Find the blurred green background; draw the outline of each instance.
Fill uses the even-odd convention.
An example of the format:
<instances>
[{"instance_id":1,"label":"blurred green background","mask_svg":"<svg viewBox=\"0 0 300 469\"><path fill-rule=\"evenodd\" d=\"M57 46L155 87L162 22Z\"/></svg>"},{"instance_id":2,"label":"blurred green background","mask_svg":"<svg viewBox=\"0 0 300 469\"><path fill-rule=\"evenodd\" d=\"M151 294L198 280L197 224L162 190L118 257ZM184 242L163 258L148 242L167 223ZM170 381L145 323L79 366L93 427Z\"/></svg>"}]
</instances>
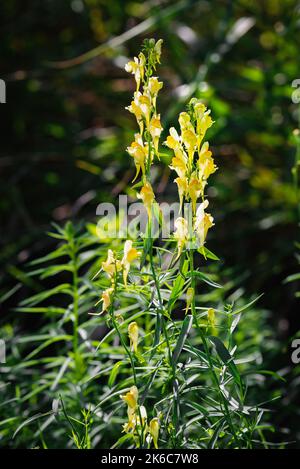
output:
<instances>
[{"instance_id":1,"label":"blurred green background","mask_svg":"<svg viewBox=\"0 0 300 469\"><path fill-rule=\"evenodd\" d=\"M215 124L210 130L209 137L219 170L213 177L209 190L210 206L216 225L210 234L208 245L222 260L218 267L225 282L231 279L239 295L265 294L259 301L260 308L268 311L268 325L280 346L271 356L270 367L290 376L292 384L283 386L284 399L278 410L280 425L293 426L296 439L298 416L295 369L290 359L292 337L297 333L299 326L296 282L285 283L285 279L299 271L295 243L299 237L297 195L292 169L295 165L299 106L293 99L293 81L300 78L300 4L295 0L231 1L196 1L63 0L23 1L12 0L0 2L1 42L0 78L6 81L8 102L0 105L1 118L1 199L0 204L1 232L0 321L4 323L13 317L12 308L26 296L30 281L24 274L24 263L47 252L54 241L44 235L53 221L61 225L71 218L77 222L94 220L98 202L113 201L121 193L133 194L127 186L134 176L134 165L125 150L136 130L134 119L126 110L135 87L134 80L123 70L128 58L137 54L145 37L163 38L163 61L158 73L164 84L158 108L162 115L166 135L168 127L176 124L176 117L192 95L200 98L211 108ZM176 200L176 187L166 165L159 164L154 171L159 200ZM4 294L14 287L12 296Z\"/></svg>"}]
</instances>

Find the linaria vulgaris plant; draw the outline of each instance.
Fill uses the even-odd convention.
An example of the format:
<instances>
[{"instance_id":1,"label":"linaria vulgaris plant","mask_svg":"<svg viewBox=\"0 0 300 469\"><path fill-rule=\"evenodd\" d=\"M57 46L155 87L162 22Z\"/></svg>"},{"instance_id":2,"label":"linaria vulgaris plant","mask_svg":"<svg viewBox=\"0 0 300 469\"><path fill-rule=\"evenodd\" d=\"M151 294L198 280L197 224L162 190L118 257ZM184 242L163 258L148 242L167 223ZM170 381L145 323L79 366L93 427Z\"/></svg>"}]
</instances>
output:
<instances>
[{"instance_id":1,"label":"linaria vulgaris plant","mask_svg":"<svg viewBox=\"0 0 300 469\"><path fill-rule=\"evenodd\" d=\"M234 279L220 287L214 265L219 258L206 247L206 238L215 221L208 211L207 187L209 178L217 169L206 138L213 121L208 108L197 98L190 99L185 112L180 112L178 129L170 128L163 147L161 143L162 125L157 96L163 85L156 75L161 55L162 41L146 40L140 55L126 65L126 71L133 74L136 84L133 99L127 109L137 120L137 132L127 149L129 164L134 163L136 170L133 187L146 208L147 222L145 232L137 239L105 239L92 223L86 229L78 228L69 222L65 227L56 227L50 235L58 241L58 246L49 254L31 263L27 286L37 291L17 307L16 314L31 315L38 318L30 335L22 336L17 326L4 329L10 344L6 362L0 369L5 378L0 387L0 393L4 393L0 426L0 438L8 445L21 447L136 448L247 448L271 446L264 435L272 426L262 420L266 406L254 401L252 389L260 376L272 375L261 367L264 339L270 335L265 323L265 313L255 308L256 297L248 303L237 295L228 295L235 287ZM156 199L151 168L154 163L163 165L166 159L174 175L178 191L178 210L172 235L165 240L154 235L154 225L163 228L164 220Z\"/></svg>"}]
</instances>

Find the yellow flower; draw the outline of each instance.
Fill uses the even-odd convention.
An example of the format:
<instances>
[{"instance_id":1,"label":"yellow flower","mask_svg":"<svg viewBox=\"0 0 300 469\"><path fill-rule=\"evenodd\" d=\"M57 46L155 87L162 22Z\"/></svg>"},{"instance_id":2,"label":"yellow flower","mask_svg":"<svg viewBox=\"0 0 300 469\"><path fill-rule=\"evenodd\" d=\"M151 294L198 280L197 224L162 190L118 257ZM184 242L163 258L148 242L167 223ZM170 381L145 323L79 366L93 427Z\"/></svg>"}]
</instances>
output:
<instances>
[{"instance_id":1,"label":"yellow flower","mask_svg":"<svg viewBox=\"0 0 300 469\"><path fill-rule=\"evenodd\" d=\"M158 418L154 418L150 421L149 426L149 430L153 440L154 446L157 450L158 449L158 445L159 429L160 425L159 424L159 420Z\"/></svg>"},{"instance_id":2,"label":"yellow flower","mask_svg":"<svg viewBox=\"0 0 300 469\"><path fill-rule=\"evenodd\" d=\"M190 287L187 289L186 300L186 308L185 313L186 315L192 303L194 296L194 288Z\"/></svg>"},{"instance_id":3,"label":"yellow flower","mask_svg":"<svg viewBox=\"0 0 300 469\"><path fill-rule=\"evenodd\" d=\"M175 128L173 127L172 126L169 130L170 135L168 136L166 141L163 143L171 149L175 150L180 149L181 145L180 140L180 138Z\"/></svg>"},{"instance_id":4,"label":"yellow flower","mask_svg":"<svg viewBox=\"0 0 300 469\"><path fill-rule=\"evenodd\" d=\"M183 198L187 190L187 179L184 177L179 177L174 180L178 187L178 190L180 202L180 210L181 210L183 202Z\"/></svg>"},{"instance_id":5,"label":"yellow flower","mask_svg":"<svg viewBox=\"0 0 300 469\"><path fill-rule=\"evenodd\" d=\"M102 299L103 303L102 309L102 313L108 309L111 304L111 296L115 288L111 287L103 291L101 299Z\"/></svg>"},{"instance_id":6,"label":"yellow flower","mask_svg":"<svg viewBox=\"0 0 300 469\"><path fill-rule=\"evenodd\" d=\"M174 233L174 238L177 240L178 254L176 259L178 259L181 254L184 247L188 238L188 224L186 220L182 217L179 217L175 220L174 225L176 229Z\"/></svg>"},{"instance_id":7,"label":"yellow flower","mask_svg":"<svg viewBox=\"0 0 300 469\"><path fill-rule=\"evenodd\" d=\"M169 165L170 169L171 169L175 170L177 174L180 178L184 178L186 174L187 170L186 162L185 161L183 157L176 157L178 156L172 158L172 160L170 167Z\"/></svg>"},{"instance_id":8,"label":"yellow flower","mask_svg":"<svg viewBox=\"0 0 300 469\"><path fill-rule=\"evenodd\" d=\"M160 39L155 43L154 49L154 53L155 57L154 58L157 63L160 63L161 49L163 41L164 40Z\"/></svg>"},{"instance_id":9,"label":"yellow flower","mask_svg":"<svg viewBox=\"0 0 300 469\"><path fill-rule=\"evenodd\" d=\"M161 125L160 119L160 115L153 115L151 119L149 127L149 131L153 140L153 142L156 154L159 156L158 153L158 148L159 140L161 133L163 129Z\"/></svg>"},{"instance_id":10,"label":"yellow flower","mask_svg":"<svg viewBox=\"0 0 300 469\"><path fill-rule=\"evenodd\" d=\"M146 181L143 186L140 192L137 196L142 200L147 210L149 218L151 217L151 210L153 202L155 198L153 190L151 184L147 181Z\"/></svg>"},{"instance_id":11,"label":"yellow flower","mask_svg":"<svg viewBox=\"0 0 300 469\"><path fill-rule=\"evenodd\" d=\"M200 148L200 145L203 139L208 128L211 127L213 123L212 119L210 115L210 110L207 110L206 106L199 102L194 105L194 109L196 117L197 142L198 148Z\"/></svg>"},{"instance_id":12,"label":"yellow flower","mask_svg":"<svg viewBox=\"0 0 300 469\"><path fill-rule=\"evenodd\" d=\"M203 194L204 188L204 183L200 180L197 177L195 173L194 172L191 176L188 186L188 193L192 203L193 214L195 212L196 208L197 198L198 200L199 196Z\"/></svg>"},{"instance_id":13,"label":"yellow flower","mask_svg":"<svg viewBox=\"0 0 300 469\"><path fill-rule=\"evenodd\" d=\"M195 148L197 144L197 138L194 132L195 131L188 130L184 130L182 134L182 140L187 151L189 156L189 161L192 162L192 160L195 150Z\"/></svg>"},{"instance_id":14,"label":"yellow flower","mask_svg":"<svg viewBox=\"0 0 300 469\"><path fill-rule=\"evenodd\" d=\"M190 117L188 113L186 112L181 112L179 116L179 122L181 130L182 133L187 130L194 132L194 128L190 120Z\"/></svg>"},{"instance_id":15,"label":"yellow flower","mask_svg":"<svg viewBox=\"0 0 300 469\"><path fill-rule=\"evenodd\" d=\"M140 53L138 58L136 57L135 56L133 61L129 61L125 66L125 70L129 73L131 73L135 76L135 80L137 85L137 90L139 89L141 81L144 77L144 68L146 60L144 54Z\"/></svg>"},{"instance_id":16,"label":"yellow flower","mask_svg":"<svg viewBox=\"0 0 300 469\"><path fill-rule=\"evenodd\" d=\"M151 77L148 82L147 89L151 95L151 96L156 98L157 95L160 90L163 86L163 82L159 82L158 79L158 77Z\"/></svg>"},{"instance_id":17,"label":"yellow flower","mask_svg":"<svg viewBox=\"0 0 300 469\"><path fill-rule=\"evenodd\" d=\"M207 180L210 175L214 173L217 169L217 167L214 163L214 161L212 157L212 152L208 150L209 146L208 142L204 142L201 148L199 155L198 165L199 169L200 175L204 180Z\"/></svg>"},{"instance_id":18,"label":"yellow flower","mask_svg":"<svg viewBox=\"0 0 300 469\"><path fill-rule=\"evenodd\" d=\"M151 110L151 102L150 97L144 94L139 97L139 102L140 108L142 112L143 118L144 116L146 123L148 129L149 127L150 118Z\"/></svg>"},{"instance_id":19,"label":"yellow flower","mask_svg":"<svg viewBox=\"0 0 300 469\"><path fill-rule=\"evenodd\" d=\"M194 227L198 237L199 238L200 246L204 245L208 230L210 228L214 225L213 221L213 217L209 214L205 212L205 208L207 208L208 204L207 200L204 201L204 202L200 204L197 210L196 215L195 223Z\"/></svg>"},{"instance_id":20,"label":"yellow flower","mask_svg":"<svg viewBox=\"0 0 300 469\"><path fill-rule=\"evenodd\" d=\"M130 341L130 347L132 351L136 353L137 352L138 338L139 331L138 326L136 322L131 322L128 326L128 333Z\"/></svg>"},{"instance_id":21,"label":"yellow flower","mask_svg":"<svg viewBox=\"0 0 300 469\"><path fill-rule=\"evenodd\" d=\"M130 268L131 263L140 256L141 253L136 250L136 249L132 247L132 241L130 240L126 240L124 247L124 253L123 258L121 262L123 269L123 278L125 286L127 285L127 278Z\"/></svg>"},{"instance_id":22,"label":"yellow flower","mask_svg":"<svg viewBox=\"0 0 300 469\"><path fill-rule=\"evenodd\" d=\"M123 401L127 403L128 407L134 410L136 410L137 406L138 396L138 390L136 386L132 386L128 392L124 395L122 395L120 396Z\"/></svg>"},{"instance_id":23,"label":"yellow flower","mask_svg":"<svg viewBox=\"0 0 300 469\"><path fill-rule=\"evenodd\" d=\"M134 100L132 101L131 102L130 106L125 107L128 111L135 115L138 124L140 128L140 133L142 134L144 126L143 123L143 115L142 110L140 106L140 97L142 96L140 92L139 91L134 93Z\"/></svg>"},{"instance_id":24,"label":"yellow flower","mask_svg":"<svg viewBox=\"0 0 300 469\"><path fill-rule=\"evenodd\" d=\"M148 153L148 145L144 143L140 134L135 134L135 141L131 143L130 147L127 147L127 151L134 159L135 164L136 168L136 174L133 180L133 182L134 182L138 175L141 169L144 176L145 172L145 161L147 157Z\"/></svg>"},{"instance_id":25,"label":"yellow flower","mask_svg":"<svg viewBox=\"0 0 300 469\"><path fill-rule=\"evenodd\" d=\"M121 266L119 261L115 259L113 251L109 249L108 252L107 256L107 260L104 262L102 262L102 268L109 276L112 280L113 280L116 273L121 270Z\"/></svg>"}]
</instances>

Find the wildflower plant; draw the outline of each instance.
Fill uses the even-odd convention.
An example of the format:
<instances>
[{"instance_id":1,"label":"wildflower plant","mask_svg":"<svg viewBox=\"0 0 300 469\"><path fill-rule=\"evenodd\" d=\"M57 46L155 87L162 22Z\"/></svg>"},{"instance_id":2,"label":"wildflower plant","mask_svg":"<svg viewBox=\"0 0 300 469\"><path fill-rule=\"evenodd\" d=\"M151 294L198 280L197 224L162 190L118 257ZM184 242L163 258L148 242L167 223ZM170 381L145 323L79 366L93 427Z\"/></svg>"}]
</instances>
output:
<instances>
[{"instance_id":1,"label":"wildflower plant","mask_svg":"<svg viewBox=\"0 0 300 469\"><path fill-rule=\"evenodd\" d=\"M255 298L248 302L242 298L237 301L229 295L235 285L232 279L221 287L214 265L219 258L207 248L207 236L215 221L208 210L207 190L209 178L217 169L208 141L209 130L213 123L210 111L200 99L192 98L178 119L178 128L165 129L166 138L162 139L163 128L159 105L159 93L163 86L156 73L161 60L162 40L147 39L144 43L141 53L126 65L126 71L133 75L136 85L132 101L127 109L136 120L137 130L127 150L129 164L136 166L132 187L145 209L148 223L138 239L120 238L103 239L93 224L89 224L86 230L76 228L69 221L64 228L56 226L50 234L60 244L54 250L31 264L30 283L37 291L18 306L17 314L41 315L40 328L25 338L13 330L5 333L15 336L5 365L0 369L8 378L0 388L0 394L5 390L6 395L1 404L5 413L8 403L15 405L15 418L5 414L0 424L0 438L9 444L13 435L16 446L36 445L44 448L55 447L58 439L67 447L88 448L110 447L147 448L246 448L271 446L264 434L273 427L267 421L262 423L266 405L262 408L255 402L251 390L256 383L255 377L273 373L261 369L261 349L268 331L264 322L264 313L254 308ZM163 230L164 219L155 195L155 187L152 169L154 164L164 165L166 151L178 191L178 212L174 221L174 228L169 238L154 236L154 227ZM43 289L42 282L49 279L55 284ZM258 329L254 338L250 335L255 325Z\"/></svg>"},{"instance_id":2,"label":"wildflower plant","mask_svg":"<svg viewBox=\"0 0 300 469\"><path fill-rule=\"evenodd\" d=\"M151 168L155 161L160 163L162 125L158 107L158 96L163 84L156 75L157 67L160 62L162 41L145 40L142 52L125 66L126 71L134 75L136 87L131 104L126 108L136 119L138 130L127 151L134 161L136 172L134 179L137 196L143 202L148 218L147 228L134 247L131 240L125 240L123 260L118 260L113 252L109 250L106 262L101 264L111 281L111 285L102 293L103 311L108 310L114 328L126 353L131 372L131 385L120 397L127 405L127 421L123 425L123 434L114 446L127 445L140 448L155 447L251 447L253 434L261 416L256 406L245 406L246 386L235 362L236 349L232 341L232 333L240 319L239 312L228 306L222 311L209 307L199 307L199 280L216 287L220 287L195 266L196 253L201 254L205 260L218 258L205 247L208 231L214 224L214 219L208 211L208 200L205 194L209 178L217 169L205 135L213 123L210 111L198 98L191 99L185 112L181 112L178 119L180 132L172 126L164 144L171 153L170 167L176 174L174 181L178 187L179 212L174 224L173 236L163 244L159 242L154 243L152 228L155 220L162 224L161 214L156 200L151 178ZM139 294L142 310L138 318L128 324L127 333L114 313L118 290L125 294L130 291ZM180 320L174 320L174 313L183 299L185 304L180 311ZM131 267L138 264L140 268L130 276ZM226 338L227 346L219 336L221 332ZM119 274L123 271L123 284ZM226 326L222 325L224 314Z\"/></svg>"}]
</instances>

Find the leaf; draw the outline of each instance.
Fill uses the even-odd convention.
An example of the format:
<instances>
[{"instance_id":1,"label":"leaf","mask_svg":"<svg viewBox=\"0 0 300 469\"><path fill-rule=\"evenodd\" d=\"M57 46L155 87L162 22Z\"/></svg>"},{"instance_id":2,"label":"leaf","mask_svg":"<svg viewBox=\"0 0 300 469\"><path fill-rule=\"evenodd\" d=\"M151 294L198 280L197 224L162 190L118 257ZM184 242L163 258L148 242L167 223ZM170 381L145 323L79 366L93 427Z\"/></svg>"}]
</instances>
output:
<instances>
[{"instance_id":1,"label":"leaf","mask_svg":"<svg viewBox=\"0 0 300 469\"><path fill-rule=\"evenodd\" d=\"M118 439L116 443L110 448L113 449L114 449L120 446L125 442L134 438L133 434L131 433L127 433Z\"/></svg>"},{"instance_id":2,"label":"leaf","mask_svg":"<svg viewBox=\"0 0 300 469\"><path fill-rule=\"evenodd\" d=\"M206 258L207 258L218 261L220 260L216 254L215 254L211 251L206 248L206 247L203 246L198 249L198 252L204 256L206 260Z\"/></svg>"},{"instance_id":3,"label":"leaf","mask_svg":"<svg viewBox=\"0 0 300 469\"><path fill-rule=\"evenodd\" d=\"M50 412L43 413L39 413L25 420L16 430L13 435L13 437L14 439L18 432L27 425L34 421L44 417L46 417L50 415L53 415L53 411L48 411Z\"/></svg>"},{"instance_id":4,"label":"leaf","mask_svg":"<svg viewBox=\"0 0 300 469\"><path fill-rule=\"evenodd\" d=\"M232 312L232 314L236 314L235 315L240 313L248 308L252 305L259 299L263 296L263 293L256 298L250 302L248 303L244 306L237 310Z\"/></svg>"},{"instance_id":5,"label":"leaf","mask_svg":"<svg viewBox=\"0 0 300 469\"><path fill-rule=\"evenodd\" d=\"M243 383L237 368L233 360L233 358L221 340L217 337L213 336L209 336L209 340L213 343L216 349L218 355L226 366L229 368L237 384L243 389Z\"/></svg>"},{"instance_id":6,"label":"leaf","mask_svg":"<svg viewBox=\"0 0 300 469\"><path fill-rule=\"evenodd\" d=\"M185 276L187 275L188 267L188 262L189 261L185 260L180 274L177 276L172 289L171 292L168 303L168 310L171 311L175 303L178 299L181 294L185 281Z\"/></svg>"},{"instance_id":7,"label":"leaf","mask_svg":"<svg viewBox=\"0 0 300 469\"><path fill-rule=\"evenodd\" d=\"M108 386L111 388L113 385L118 374L120 366L123 364L123 361L119 361L115 363L111 371L108 381Z\"/></svg>"},{"instance_id":8,"label":"leaf","mask_svg":"<svg viewBox=\"0 0 300 469\"><path fill-rule=\"evenodd\" d=\"M192 275L193 275L199 278L209 285L215 288L223 288L221 285L215 282L206 275L199 271L188 272L188 277L192 277Z\"/></svg>"},{"instance_id":9,"label":"leaf","mask_svg":"<svg viewBox=\"0 0 300 469\"><path fill-rule=\"evenodd\" d=\"M176 366L179 357L190 330L192 326L193 321L193 317L192 315L188 315L183 321L181 330L175 347L173 352L172 359L173 366Z\"/></svg>"}]
</instances>

